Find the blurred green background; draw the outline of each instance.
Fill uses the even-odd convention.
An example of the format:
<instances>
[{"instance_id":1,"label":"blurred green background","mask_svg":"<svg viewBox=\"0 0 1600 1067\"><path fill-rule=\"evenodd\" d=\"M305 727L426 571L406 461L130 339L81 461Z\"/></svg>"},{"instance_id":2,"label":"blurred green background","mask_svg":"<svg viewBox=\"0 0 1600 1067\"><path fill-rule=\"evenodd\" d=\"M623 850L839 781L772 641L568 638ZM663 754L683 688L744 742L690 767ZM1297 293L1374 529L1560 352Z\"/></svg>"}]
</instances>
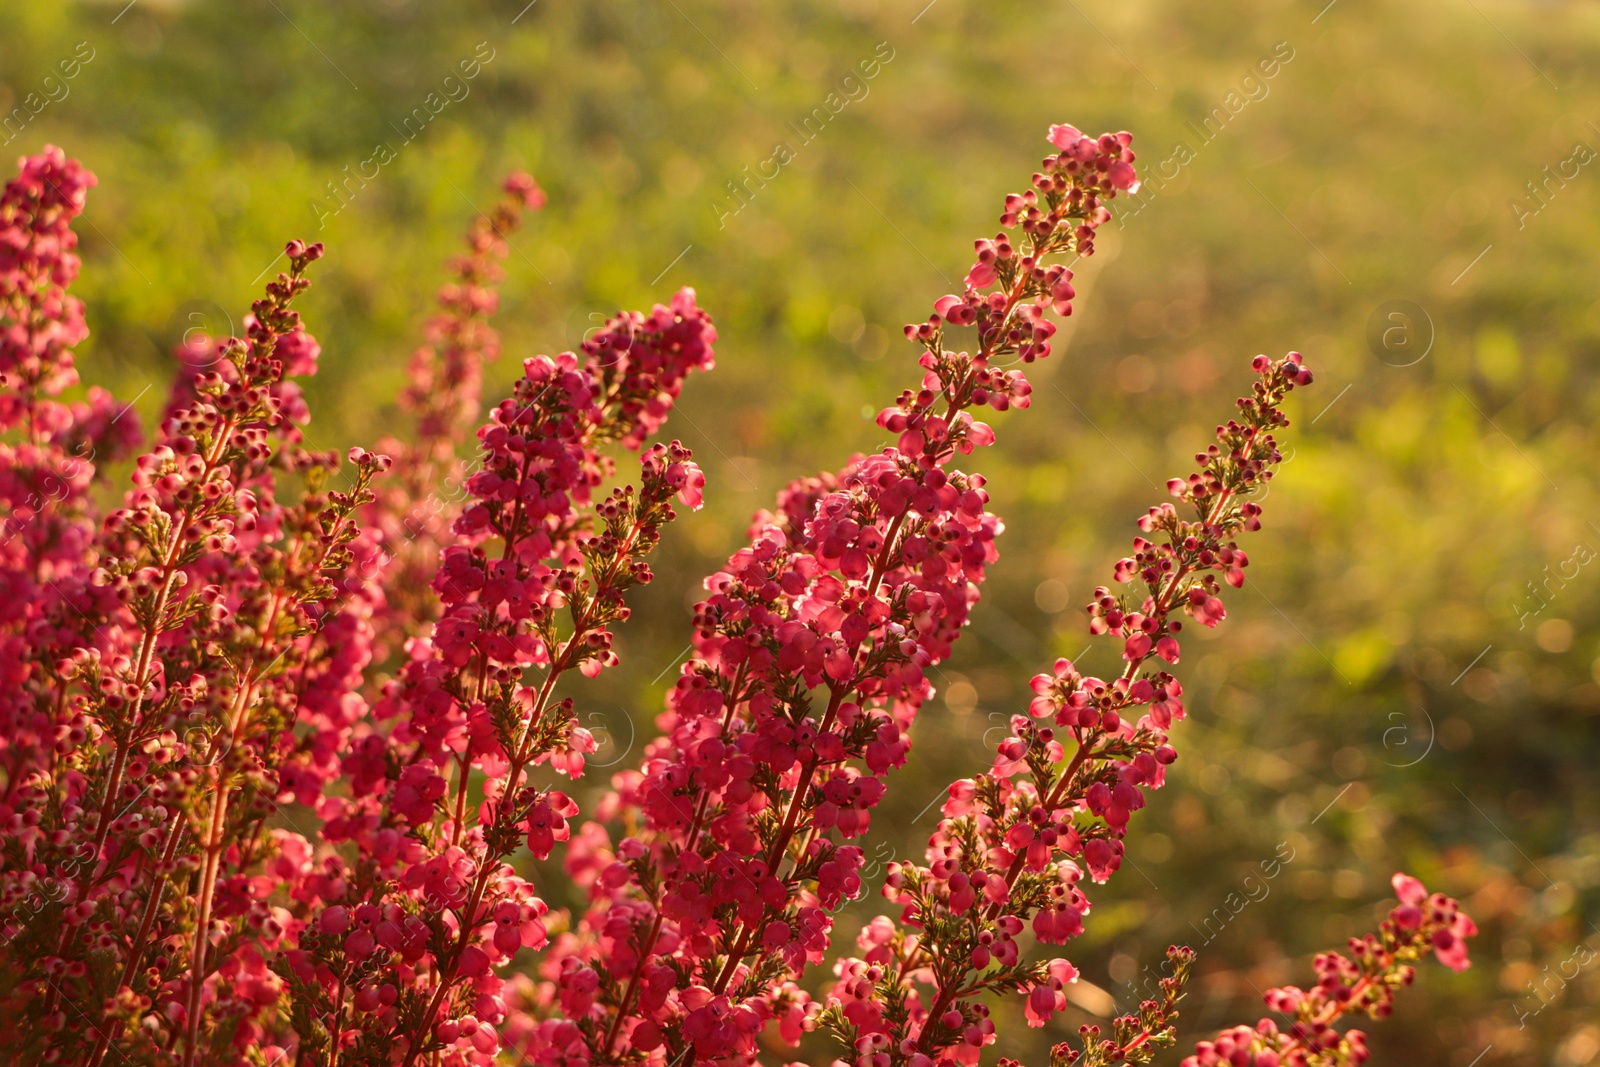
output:
<instances>
[{"instance_id":1,"label":"blurred green background","mask_svg":"<svg viewBox=\"0 0 1600 1067\"><path fill-rule=\"evenodd\" d=\"M972 246L1039 160L1049 122L1133 131L1150 186L1081 268L1081 299L1052 360L1038 368L1033 409L1000 418L1001 444L974 456L1009 527L974 623L918 727L918 746L867 842L876 863L921 845L940 783L983 766L986 734L1023 706L1030 674L1089 645L1080 607L1133 535L1132 523L1228 412L1255 352L1305 351L1319 385L1294 399L1291 449L1226 626L1188 641L1180 671L1191 699L1170 784L1137 819L1129 858L1070 951L1094 986L1044 1032L1006 1014L999 1050L1033 1063L1093 1012L1133 1005L1173 940L1200 950L1183 1042L1259 1015L1259 989L1309 978L1311 954L1375 923L1397 867L1463 898L1484 929L1465 976L1429 964L1390 1021L1369 1027L1378 1064L1586 1064L1600 1056L1600 792L1595 771L1600 713L1597 258L1600 121L1600 6L1479 0L1078 4L905 0L791 3L352 0L45 4L0 2L0 136L12 156L59 143L100 176L80 229L92 338L81 348L84 376L157 413L180 333L240 316L287 237L322 238L330 250L302 307L325 352L310 392L318 445L369 444L397 419L393 400L446 257L509 168L530 169L551 201L514 240L500 318L508 358L488 372L494 396L527 354L572 348L605 315L693 285L717 318L719 369L691 382L672 425L708 469L708 507L674 526L620 650L625 664L585 705L611 763L649 734L699 587L783 483L883 443L869 415L919 376L898 328L960 282ZM797 155L737 210L728 188L783 140ZM340 203L329 194L383 142L395 157ZM846 91L856 96L807 144L789 126ZM465 85L413 138L404 119ZM838 923L841 943L878 902L871 894ZM477 58L477 77L445 85L461 61ZM1097 646L1084 666L1111 670L1112 652ZM1262 898L1218 914L1231 892ZM874 79L843 83L877 57ZM1292 853L1273 879L1260 865Z\"/></svg>"}]
</instances>

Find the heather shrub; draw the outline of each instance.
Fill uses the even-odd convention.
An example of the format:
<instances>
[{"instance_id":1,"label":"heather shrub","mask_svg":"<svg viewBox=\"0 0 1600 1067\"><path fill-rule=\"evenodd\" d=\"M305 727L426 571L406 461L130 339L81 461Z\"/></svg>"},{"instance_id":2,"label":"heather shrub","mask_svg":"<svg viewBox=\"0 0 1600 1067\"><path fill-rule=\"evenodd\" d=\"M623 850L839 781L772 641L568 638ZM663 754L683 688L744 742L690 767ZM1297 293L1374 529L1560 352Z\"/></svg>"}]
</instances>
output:
<instances>
[{"instance_id":1,"label":"heather shrub","mask_svg":"<svg viewBox=\"0 0 1600 1067\"><path fill-rule=\"evenodd\" d=\"M8 1059L21 1063L385 1065L727 1063L821 1055L869 1067L977 1062L997 1031L990 1005L1017 996L1029 1026L1047 1025L1079 971L1042 947L1069 943L1091 919L1090 891L1121 868L1129 823L1177 757L1182 627L1218 627L1250 561L1237 539L1259 529L1289 393L1313 380L1299 353L1253 359L1250 392L1138 523L1139 534L1087 606L1088 628L1122 663L1105 679L1061 659L1038 675L989 764L952 783L923 860L892 863L881 893L892 910L853 932L857 956L834 951L836 913L864 892L862 836L907 758L917 714L973 612L1003 526L969 457L996 438L979 414L1031 407L1027 366L1051 355L1056 318L1073 312L1073 271L1136 178L1130 136L1057 127L1026 191L1006 197L997 234L979 241L963 287L905 330L922 376L876 416L893 445L788 485L696 604L692 647L639 758L586 813L560 786L582 775L596 741L580 724L584 682L618 663L613 640L679 507L699 508L706 479L684 445L657 439L693 372L712 370L717 331L689 288L647 312L619 312L572 352L525 358L506 398L480 412L505 235L545 198L526 174L506 180L503 201L474 225L410 365L409 432L342 456L309 449L300 379L315 373L320 350L294 306L325 249L296 240L238 336L187 343L163 415L149 435L103 390L68 403L84 309L67 291L78 269L71 227L95 179L55 148L25 160L0 201L0 496L5 502L0 832L0 1000ZM1475 927L1454 901L1396 873L1396 904L1378 931L1316 958L1316 984L1268 991L1270 1017L1201 1042L1186 1064L1342 1064L1367 1057L1347 1015L1383 1016L1426 954L1459 971ZM1146 1062L1171 1044L1192 950L1174 945L1158 998L1051 1051L1051 1064ZM565 915L546 906L526 862L554 857L588 904ZM137 453L128 487L105 484L107 464Z\"/></svg>"}]
</instances>

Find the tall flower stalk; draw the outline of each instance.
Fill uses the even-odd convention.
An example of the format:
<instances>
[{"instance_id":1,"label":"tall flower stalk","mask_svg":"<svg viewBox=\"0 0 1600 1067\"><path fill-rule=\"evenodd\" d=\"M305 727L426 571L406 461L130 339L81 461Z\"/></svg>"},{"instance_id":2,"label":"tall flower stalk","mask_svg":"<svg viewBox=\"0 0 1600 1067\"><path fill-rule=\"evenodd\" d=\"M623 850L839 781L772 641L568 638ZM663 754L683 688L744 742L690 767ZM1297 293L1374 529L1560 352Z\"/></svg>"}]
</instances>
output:
<instances>
[{"instance_id":1,"label":"tall flower stalk","mask_svg":"<svg viewBox=\"0 0 1600 1067\"><path fill-rule=\"evenodd\" d=\"M1113 679L1085 676L1066 658L1033 680L1034 697L1025 714L1015 715L990 772L952 783L924 864L891 863L883 895L901 908L897 923L886 919L863 932L864 957L841 960L832 1003L821 1021L868 1062L884 1054L889 1064L973 1063L995 1033L984 994L1025 992L1029 1025L1042 1026L1065 1002L1062 988L1079 976L1068 960L1026 961L1018 938L1027 930L1043 944L1062 944L1081 933L1090 904L1082 879L1103 884L1120 865L1130 815L1145 805L1144 790L1159 788L1177 754L1168 732L1185 715L1181 684L1166 668L1180 660L1181 613L1210 628L1226 618L1217 578L1240 587L1249 560L1233 538L1260 527L1261 507L1250 498L1266 485L1281 457L1273 431L1288 424L1281 407L1289 391L1313 379L1297 352L1280 361L1255 358L1256 385L1238 404L1238 416L1217 428L1214 442L1195 456L1200 470L1167 486L1182 507L1160 504L1141 516L1132 554L1114 567L1115 582L1140 589L1133 596L1098 587L1088 609L1091 631L1115 641L1123 666Z\"/></svg>"},{"instance_id":2,"label":"tall flower stalk","mask_svg":"<svg viewBox=\"0 0 1600 1067\"><path fill-rule=\"evenodd\" d=\"M381 534L384 551L394 559L382 567L380 583L389 614L382 627L385 637L412 636L414 628L433 619L438 605L427 589L441 549L451 541L450 527L466 495L467 464L457 453L480 419L483 367L497 360L501 350L499 334L488 321L498 308L502 261L509 252L509 236L519 228L525 212L541 210L547 198L532 177L519 171L504 181L502 198L489 213L475 218L466 237L466 252L450 261L452 277L437 293L438 311L425 323L425 343L413 352L398 405L415 422L408 439L384 438L377 448L394 459L394 470L379 488L380 501L368 511L371 523Z\"/></svg>"}]
</instances>

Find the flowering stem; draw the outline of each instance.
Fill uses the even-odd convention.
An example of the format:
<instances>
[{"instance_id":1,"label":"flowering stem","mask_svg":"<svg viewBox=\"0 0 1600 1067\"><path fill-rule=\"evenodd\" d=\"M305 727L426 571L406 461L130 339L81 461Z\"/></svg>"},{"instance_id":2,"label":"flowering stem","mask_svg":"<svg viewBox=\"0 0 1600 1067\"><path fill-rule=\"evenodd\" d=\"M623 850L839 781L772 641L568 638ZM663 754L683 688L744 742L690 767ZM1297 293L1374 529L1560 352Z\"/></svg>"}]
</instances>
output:
<instances>
[{"instance_id":1,"label":"flowering stem","mask_svg":"<svg viewBox=\"0 0 1600 1067\"><path fill-rule=\"evenodd\" d=\"M194 514L193 509L184 508L161 560L161 583L153 608L142 628L139 651L133 675L137 691L125 722L129 725L113 734L114 753L99 811L92 846L92 860L79 877L77 897L84 898L98 873L101 852L106 842L133 735L138 732L147 689L151 681L154 653L162 628L162 619L167 614L179 569L179 555ZM229 416L205 456L205 469L200 481L208 480L219 465L223 451L236 425ZM53 1012L60 985L52 983L45 1004L45 1014ZM76 924L69 922L63 924L58 955L63 952Z\"/></svg>"},{"instance_id":2,"label":"flowering stem","mask_svg":"<svg viewBox=\"0 0 1600 1067\"><path fill-rule=\"evenodd\" d=\"M811 779L821 762L814 754L806 762L779 831L769 848L765 862L769 872L776 872L778 863L791 841L810 790ZM763 910L762 920L752 924L743 924L733 943L736 947L730 953L712 988L714 993L719 995L725 991L738 964L748 952L759 929L773 909L769 906ZM894 517L884 536L884 542L867 581L867 596L874 595L887 572L906 512L902 512ZM833 684L830 688L830 700L818 730L818 734L826 734L833 724L848 687ZM859 658L859 646L852 653Z\"/></svg>"},{"instance_id":3,"label":"flowering stem","mask_svg":"<svg viewBox=\"0 0 1600 1067\"><path fill-rule=\"evenodd\" d=\"M608 1032L603 1048L603 1058L609 1058L612 1048L631 1007L643 970L642 963L653 951L663 923L663 915L657 906L652 926L639 955L640 965L634 968ZM684 851L694 851L702 831L706 812L709 806L710 794L703 791L697 801ZM740 666L731 689L732 694L725 712L719 736L725 736L737 708L742 702L740 691L747 669L747 661Z\"/></svg>"},{"instance_id":4,"label":"flowering stem","mask_svg":"<svg viewBox=\"0 0 1600 1067\"><path fill-rule=\"evenodd\" d=\"M189 995L188 1034L183 1067L191 1067L198 1052L203 988L205 979L211 912L223 845L223 830L231 797L231 789L226 776L214 761L212 767L211 811L204 844L204 859L191 960L191 981ZM254 701L259 678L251 676L256 663L253 656L250 665L246 670L229 718L228 747L218 754L214 738L211 755L215 762L224 759L241 738L248 712ZM275 595L264 632L270 634L283 598Z\"/></svg>"},{"instance_id":5,"label":"flowering stem","mask_svg":"<svg viewBox=\"0 0 1600 1067\"><path fill-rule=\"evenodd\" d=\"M1072 792L1072 786L1083 764L1094 754L1092 749L1104 732L1097 728L1080 738L1073 758L1039 806L1048 812L1063 807ZM972 968L960 965L952 979L938 983L939 989L916 1047L926 1053L934 1031L934 1024L955 1000L966 994L957 988ZM1150 617L1164 618L1172 606L1172 599L1184 580L1192 571L1192 564L1184 563L1173 569L1156 601ZM1026 863L1026 853L1019 852L1009 866L1004 877L1008 898ZM1205 517L1205 526L1214 525L1220 518L1232 494L1226 489L1219 494ZM1121 675L1122 682L1130 682L1150 653L1142 657L1130 658ZM983 920L985 925L993 923L1004 911L1004 904L997 900L988 907ZM915 968L915 956L925 951L920 941L911 960L901 971L902 978Z\"/></svg>"},{"instance_id":6,"label":"flowering stem","mask_svg":"<svg viewBox=\"0 0 1600 1067\"><path fill-rule=\"evenodd\" d=\"M198 1054L203 990L205 982L211 915L223 846L223 833L233 788L221 764L243 739L263 676L292 646L293 638L263 668L259 668L260 651L252 651L240 676L234 703L228 714L227 729L214 737L209 751L212 805L204 845L204 858L191 960L188 1028L183 1067L192 1067ZM304 597L279 588L273 592L259 631L264 649L276 630L280 614L292 604L304 603ZM349 517L336 519L307 561L306 574L321 573L342 541L338 535ZM303 547L302 539L295 537L286 551L286 557L292 561ZM370 474L365 466L358 475L356 499L360 496ZM227 745L218 748L224 737Z\"/></svg>"},{"instance_id":7,"label":"flowering stem","mask_svg":"<svg viewBox=\"0 0 1600 1067\"><path fill-rule=\"evenodd\" d=\"M570 667L570 654L592 626L592 621L581 617L575 624L573 633L552 661L516 747L515 755L501 796L498 815L503 818L509 817L515 807L514 797L527 763L534 755L532 749L533 729L543 714L556 683L562 673ZM440 973L439 981L406 1057L405 1067L412 1067L422 1039L431 1032L444 998L455 981L460 959L477 926L477 910L501 857L486 855L480 863L468 904L462 915L462 924L448 964ZM627 541L631 545L637 536L638 524L636 521ZM508 542L507 555L512 550Z\"/></svg>"},{"instance_id":8,"label":"flowering stem","mask_svg":"<svg viewBox=\"0 0 1600 1067\"><path fill-rule=\"evenodd\" d=\"M160 589L146 624L142 627L141 642L134 672L138 692L127 717L129 728L115 736L115 752L96 826L94 849L97 856L105 841L126 761L131 735L137 733L140 726L146 691L151 680L155 648L163 629L161 624L170 607L177 574L180 569L179 556L194 515L194 509L185 508L176 524L160 566L162 571ZM220 465L223 452L238 423L231 417L227 417L206 455L204 472L196 479L203 484ZM85 880L95 872L92 866L86 873Z\"/></svg>"},{"instance_id":9,"label":"flowering stem","mask_svg":"<svg viewBox=\"0 0 1600 1067\"><path fill-rule=\"evenodd\" d=\"M118 988L129 987L141 961L145 945L163 897L167 882L166 869L172 862L187 825L183 818L174 818L168 832L167 841L162 851L155 884L150 893L138 932L132 944L119 981ZM99 1031L96 1045L87 1063L87 1067L98 1067L110 1046L120 1035L123 1023L120 1017Z\"/></svg>"}]
</instances>

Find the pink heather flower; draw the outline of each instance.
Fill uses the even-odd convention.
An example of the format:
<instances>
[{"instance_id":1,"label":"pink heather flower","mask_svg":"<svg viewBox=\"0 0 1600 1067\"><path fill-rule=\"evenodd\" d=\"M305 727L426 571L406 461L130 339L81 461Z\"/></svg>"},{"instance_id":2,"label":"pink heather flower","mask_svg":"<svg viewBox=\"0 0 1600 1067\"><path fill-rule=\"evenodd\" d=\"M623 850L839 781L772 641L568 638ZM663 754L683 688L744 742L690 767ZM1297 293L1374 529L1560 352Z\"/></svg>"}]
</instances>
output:
<instances>
[{"instance_id":1,"label":"pink heather flower","mask_svg":"<svg viewBox=\"0 0 1600 1067\"><path fill-rule=\"evenodd\" d=\"M1024 1009L1024 1013L1030 1027L1040 1027L1045 1025L1056 1011L1064 1010L1068 1004L1063 990L1066 985L1078 980L1078 970L1069 961L1058 958L1050 961L1046 967L1047 981L1036 984L1029 993Z\"/></svg>"},{"instance_id":2,"label":"pink heather flower","mask_svg":"<svg viewBox=\"0 0 1600 1067\"><path fill-rule=\"evenodd\" d=\"M1049 141L1063 152L1071 150L1078 143L1083 140L1083 134L1075 127L1069 124L1054 124L1049 127L1048 136Z\"/></svg>"},{"instance_id":3,"label":"pink heather flower","mask_svg":"<svg viewBox=\"0 0 1600 1067\"><path fill-rule=\"evenodd\" d=\"M958 817L970 813L973 809L973 804L976 793L975 783L970 779L963 779L951 784L948 789L948 798L941 810L946 817Z\"/></svg>"},{"instance_id":4,"label":"pink heather flower","mask_svg":"<svg viewBox=\"0 0 1600 1067\"><path fill-rule=\"evenodd\" d=\"M532 210L540 210L546 204L546 195L531 175L521 171L515 171L504 180L502 187L506 193L517 199L526 207Z\"/></svg>"},{"instance_id":5,"label":"pink heather flower","mask_svg":"<svg viewBox=\"0 0 1600 1067\"><path fill-rule=\"evenodd\" d=\"M671 464L666 471L666 483L675 488L680 501L695 510L699 510L702 505L705 480L703 473L691 462Z\"/></svg>"},{"instance_id":6,"label":"pink heather flower","mask_svg":"<svg viewBox=\"0 0 1600 1067\"><path fill-rule=\"evenodd\" d=\"M1420 906L1427 898L1427 890L1421 882L1412 876L1400 872L1396 872L1391 879L1394 890L1398 899L1404 904L1414 906Z\"/></svg>"},{"instance_id":7,"label":"pink heather flower","mask_svg":"<svg viewBox=\"0 0 1600 1067\"><path fill-rule=\"evenodd\" d=\"M1439 930L1432 936L1432 944L1438 961L1456 972L1465 971L1470 965L1467 955L1466 945L1452 930Z\"/></svg>"},{"instance_id":8,"label":"pink heather flower","mask_svg":"<svg viewBox=\"0 0 1600 1067\"><path fill-rule=\"evenodd\" d=\"M1432 941L1436 956L1441 963L1455 971L1460 972L1470 968L1470 961L1467 956L1467 939L1478 935L1478 929L1473 921L1464 913L1457 913L1451 921L1449 928L1435 933Z\"/></svg>"},{"instance_id":9,"label":"pink heather flower","mask_svg":"<svg viewBox=\"0 0 1600 1067\"><path fill-rule=\"evenodd\" d=\"M431 760L425 759L407 767L402 771L392 804L395 810L415 825L425 824L431 821L436 804L444 795L447 785Z\"/></svg>"},{"instance_id":10,"label":"pink heather flower","mask_svg":"<svg viewBox=\"0 0 1600 1067\"><path fill-rule=\"evenodd\" d=\"M1063 944L1080 934L1083 930L1082 913L1063 901L1039 909L1035 914L1033 922L1033 932L1040 942L1050 944Z\"/></svg>"},{"instance_id":11,"label":"pink heather flower","mask_svg":"<svg viewBox=\"0 0 1600 1067\"><path fill-rule=\"evenodd\" d=\"M1034 987L1030 992L1025 1003L1024 1012L1028 1025L1035 1028L1044 1026L1051 1018L1056 1011L1065 1007L1065 996L1049 985L1042 984Z\"/></svg>"}]
</instances>

